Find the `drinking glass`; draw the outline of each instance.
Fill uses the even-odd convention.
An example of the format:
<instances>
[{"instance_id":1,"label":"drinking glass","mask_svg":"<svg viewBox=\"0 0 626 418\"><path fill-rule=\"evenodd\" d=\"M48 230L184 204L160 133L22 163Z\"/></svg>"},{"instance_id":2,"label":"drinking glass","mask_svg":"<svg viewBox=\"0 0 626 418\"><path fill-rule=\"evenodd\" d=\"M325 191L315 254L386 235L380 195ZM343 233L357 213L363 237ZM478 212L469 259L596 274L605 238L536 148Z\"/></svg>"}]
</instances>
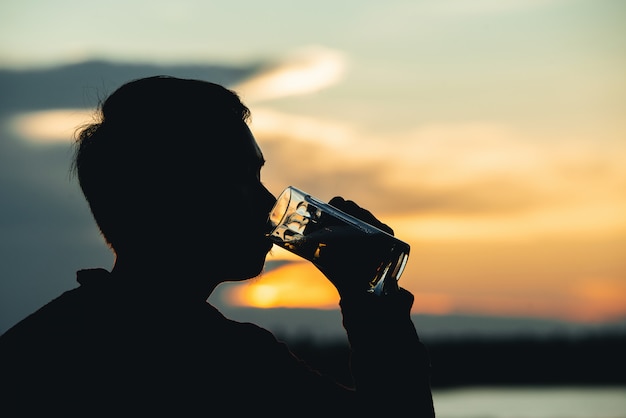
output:
<instances>
[{"instance_id":1,"label":"drinking glass","mask_svg":"<svg viewBox=\"0 0 626 418\"><path fill-rule=\"evenodd\" d=\"M364 256L368 264L372 265L371 277L365 291L379 295L385 294L393 289L397 289L397 282L402 274L408 261L410 246L392 235L328 204L293 186L289 186L279 196L269 215L269 219L272 229L268 236L275 244L311 262L322 270L331 263L341 262L343 254L347 256L355 248L347 248L345 240L337 239L340 235L344 237L349 235L358 240L359 245L370 244L376 248L374 260L369 250ZM327 254L333 254L331 259Z\"/></svg>"}]
</instances>

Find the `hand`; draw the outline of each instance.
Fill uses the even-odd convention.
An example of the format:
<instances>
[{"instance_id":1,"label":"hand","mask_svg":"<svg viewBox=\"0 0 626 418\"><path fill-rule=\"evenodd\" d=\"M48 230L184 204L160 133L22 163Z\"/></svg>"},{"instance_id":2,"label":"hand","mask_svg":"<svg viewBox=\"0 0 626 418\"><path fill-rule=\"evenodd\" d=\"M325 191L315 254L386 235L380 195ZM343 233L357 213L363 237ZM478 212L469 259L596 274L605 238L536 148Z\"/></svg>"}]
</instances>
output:
<instances>
[{"instance_id":1,"label":"hand","mask_svg":"<svg viewBox=\"0 0 626 418\"><path fill-rule=\"evenodd\" d=\"M324 234L324 238L318 241L327 244L322 248L324 264L316 266L335 286L342 298L348 295L365 293L370 287L370 282L381 262L380 255L388 251L388 242L384 236L373 234L365 235L353 229L342 224L327 225L313 234ZM338 197L334 197L328 203L340 210L358 218L371 225L391 235L394 233L390 227L380 221L369 211L360 207L354 202ZM397 282L386 284L391 287L397 287Z\"/></svg>"}]
</instances>

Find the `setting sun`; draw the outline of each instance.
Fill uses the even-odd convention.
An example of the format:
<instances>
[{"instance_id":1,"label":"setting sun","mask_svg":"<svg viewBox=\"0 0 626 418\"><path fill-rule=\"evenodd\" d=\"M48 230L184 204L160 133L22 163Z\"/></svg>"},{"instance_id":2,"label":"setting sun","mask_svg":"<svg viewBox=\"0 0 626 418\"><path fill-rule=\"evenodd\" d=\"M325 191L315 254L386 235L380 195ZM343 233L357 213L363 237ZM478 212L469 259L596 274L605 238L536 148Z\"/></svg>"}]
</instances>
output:
<instances>
[{"instance_id":1,"label":"setting sun","mask_svg":"<svg viewBox=\"0 0 626 418\"><path fill-rule=\"evenodd\" d=\"M339 299L337 291L321 274L313 265L307 262L296 261L265 273L261 277L233 288L227 296L227 301L236 306L252 306L261 308L294 307L302 308L337 309Z\"/></svg>"}]
</instances>

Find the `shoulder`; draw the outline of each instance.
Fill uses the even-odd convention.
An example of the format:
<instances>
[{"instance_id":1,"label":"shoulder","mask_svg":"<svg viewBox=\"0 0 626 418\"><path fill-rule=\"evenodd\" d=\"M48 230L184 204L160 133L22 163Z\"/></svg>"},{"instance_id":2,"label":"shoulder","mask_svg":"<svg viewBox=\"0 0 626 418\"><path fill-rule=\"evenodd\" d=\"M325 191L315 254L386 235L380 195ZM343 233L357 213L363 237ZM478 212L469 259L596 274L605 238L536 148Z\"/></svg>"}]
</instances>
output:
<instances>
[{"instance_id":1,"label":"shoulder","mask_svg":"<svg viewBox=\"0 0 626 418\"><path fill-rule=\"evenodd\" d=\"M81 285L63 293L24 318L7 330L0 338L0 349L6 349L10 346L14 346L18 349L28 347L29 350L43 350L67 341L69 345L74 340L85 336L85 331L90 329L94 323L101 322L107 310L111 310L115 303L108 296L106 292L101 292L99 288L103 288L105 269L94 269L85 282L81 281L81 271L78 272L78 280Z\"/></svg>"},{"instance_id":2,"label":"shoulder","mask_svg":"<svg viewBox=\"0 0 626 418\"><path fill-rule=\"evenodd\" d=\"M66 323L67 318L71 318L73 312L77 310L80 303L79 288L77 288L63 293L59 296L21 320L6 331L0 338L0 346L28 337L32 338L37 335L50 334L58 330L58 325Z\"/></svg>"}]
</instances>

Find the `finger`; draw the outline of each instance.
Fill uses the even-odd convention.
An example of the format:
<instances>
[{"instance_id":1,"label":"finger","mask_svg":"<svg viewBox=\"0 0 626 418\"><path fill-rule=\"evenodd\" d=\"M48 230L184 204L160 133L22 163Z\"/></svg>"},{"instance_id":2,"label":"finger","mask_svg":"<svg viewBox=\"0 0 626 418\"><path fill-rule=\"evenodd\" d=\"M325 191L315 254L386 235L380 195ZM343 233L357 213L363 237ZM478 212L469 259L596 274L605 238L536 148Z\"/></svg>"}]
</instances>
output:
<instances>
[{"instance_id":1,"label":"finger","mask_svg":"<svg viewBox=\"0 0 626 418\"><path fill-rule=\"evenodd\" d=\"M361 207L351 200L346 200L339 196L335 196L328 203L333 206L374 226L392 235L395 233L392 228L378 220L371 212Z\"/></svg>"}]
</instances>

